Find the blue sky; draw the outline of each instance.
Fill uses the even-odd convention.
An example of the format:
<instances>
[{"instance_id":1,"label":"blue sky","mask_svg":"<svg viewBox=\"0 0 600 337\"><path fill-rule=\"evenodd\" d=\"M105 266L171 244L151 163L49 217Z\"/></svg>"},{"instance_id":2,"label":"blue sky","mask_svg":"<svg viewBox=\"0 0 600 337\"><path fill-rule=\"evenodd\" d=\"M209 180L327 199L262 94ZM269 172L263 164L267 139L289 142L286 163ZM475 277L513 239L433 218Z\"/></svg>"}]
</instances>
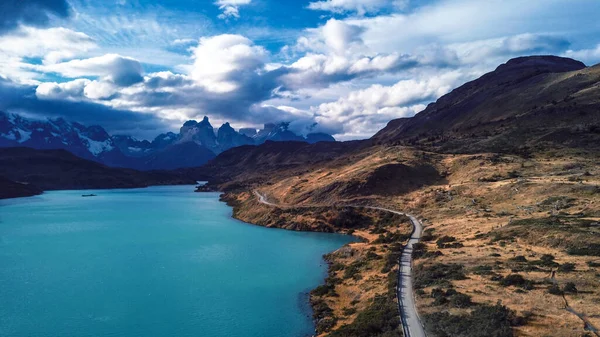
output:
<instances>
[{"instance_id":1,"label":"blue sky","mask_svg":"<svg viewBox=\"0 0 600 337\"><path fill-rule=\"evenodd\" d=\"M552 54L575 58L592 65L600 62L600 0L359 0L218 0L102 1L80 0L25 0L7 3L0 14L0 109L40 118L62 117L88 124L101 124L112 132L133 134L141 138L151 138L160 132L177 129L184 121L209 116L216 127L227 121L235 127L257 127L266 122L286 121L297 132L323 131L333 134L339 139L368 138L393 118L411 116L450 90L491 70L512 57L536 54Z\"/></svg>"}]
</instances>

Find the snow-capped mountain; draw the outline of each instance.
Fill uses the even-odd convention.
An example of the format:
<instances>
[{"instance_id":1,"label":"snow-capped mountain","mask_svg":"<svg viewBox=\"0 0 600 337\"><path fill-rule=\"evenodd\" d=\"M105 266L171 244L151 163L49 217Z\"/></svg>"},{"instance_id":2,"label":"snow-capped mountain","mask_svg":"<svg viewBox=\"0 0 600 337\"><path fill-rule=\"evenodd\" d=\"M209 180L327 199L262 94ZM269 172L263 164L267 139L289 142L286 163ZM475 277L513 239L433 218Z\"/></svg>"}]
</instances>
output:
<instances>
[{"instance_id":1,"label":"snow-capped mountain","mask_svg":"<svg viewBox=\"0 0 600 337\"><path fill-rule=\"evenodd\" d=\"M266 124L262 130L248 129L234 130L228 122L215 131L206 116L201 122L192 120L185 123L178 134L170 132L159 135L152 141L142 140L126 135L110 135L100 126L87 126L62 119L33 120L14 114L0 112L0 147L28 147L38 149L65 149L78 156L112 166L133 168L142 170L175 168L200 166L220 153L234 147L246 145L258 145L268 141L305 141L309 142L328 141L336 141L329 134L309 134L305 137L296 134L288 129L288 123Z\"/></svg>"},{"instance_id":2,"label":"snow-capped mountain","mask_svg":"<svg viewBox=\"0 0 600 337\"><path fill-rule=\"evenodd\" d=\"M116 164L123 159L123 154L118 150L109 134L101 126L93 126L87 127L78 123L68 122L61 118L57 119L49 119L45 121L28 119L18 115L0 112L0 147L9 147L21 146L39 149L65 149L82 158L95 160L108 164Z\"/></svg>"}]
</instances>

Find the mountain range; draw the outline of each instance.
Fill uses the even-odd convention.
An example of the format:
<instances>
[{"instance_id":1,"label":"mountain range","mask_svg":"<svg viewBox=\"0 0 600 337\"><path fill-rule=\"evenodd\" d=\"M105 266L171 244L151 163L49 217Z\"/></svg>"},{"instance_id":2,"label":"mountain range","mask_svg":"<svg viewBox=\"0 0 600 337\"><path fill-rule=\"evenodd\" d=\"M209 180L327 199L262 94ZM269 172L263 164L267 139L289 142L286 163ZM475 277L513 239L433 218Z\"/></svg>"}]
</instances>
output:
<instances>
[{"instance_id":1,"label":"mountain range","mask_svg":"<svg viewBox=\"0 0 600 337\"><path fill-rule=\"evenodd\" d=\"M98 162L109 166L148 170L172 169L201 166L222 152L234 147L246 145L258 145L268 141L300 141L314 143L322 141L332 142L336 140L332 136L322 133L312 133L305 136L298 135L288 129L289 123L267 124L260 130L246 128L239 131L234 130L228 122L215 131L206 116L201 122L190 120L181 127L179 134L171 132L160 134L153 141L139 140L129 135L111 135L101 126L87 126L62 119L34 120L15 114L0 112L0 147L28 147L36 149L64 149L82 158Z\"/></svg>"}]
</instances>

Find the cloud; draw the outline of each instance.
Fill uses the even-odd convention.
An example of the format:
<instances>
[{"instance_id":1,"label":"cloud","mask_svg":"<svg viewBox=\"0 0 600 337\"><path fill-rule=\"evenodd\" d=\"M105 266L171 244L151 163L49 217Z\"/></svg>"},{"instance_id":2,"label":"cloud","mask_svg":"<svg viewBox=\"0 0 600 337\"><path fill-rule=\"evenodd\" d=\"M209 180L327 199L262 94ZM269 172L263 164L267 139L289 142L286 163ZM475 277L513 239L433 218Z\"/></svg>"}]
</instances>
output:
<instances>
[{"instance_id":1,"label":"cloud","mask_svg":"<svg viewBox=\"0 0 600 337\"><path fill-rule=\"evenodd\" d=\"M568 57L574 58L582 61L590 66L600 64L600 43L595 48L585 49L574 50L570 50L566 51L564 55Z\"/></svg>"},{"instance_id":2,"label":"cloud","mask_svg":"<svg viewBox=\"0 0 600 337\"><path fill-rule=\"evenodd\" d=\"M155 137L157 132L167 129L168 125L164 120L153 114L143 114L124 109L117 109L90 101L78 101L57 99L53 100L41 100L36 95L36 86L22 85L0 77L0 111L23 113L30 117L45 119L62 117L68 120L75 121L88 125L99 124L112 133L129 134L137 134L141 136Z\"/></svg>"},{"instance_id":3,"label":"cloud","mask_svg":"<svg viewBox=\"0 0 600 337\"><path fill-rule=\"evenodd\" d=\"M219 93L231 92L240 88L245 83L249 83L253 81L260 82L258 72L263 69L269 53L262 47L254 45L252 41L240 35L234 35L224 34L200 39L199 44L193 51L193 55L195 59L191 72L191 76L199 85L212 92Z\"/></svg>"},{"instance_id":4,"label":"cloud","mask_svg":"<svg viewBox=\"0 0 600 337\"><path fill-rule=\"evenodd\" d=\"M45 64L53 64L62 60L72 58L86 53L97 48L97 44L88 35L65 28L54 28L42 29L30 27L22 27L4 35L0 36L0 74L21 82L29 81L39 76L36 71L35 67L38 66L25 61L24 58L35 59L39 59L40 63Z\"/></svg>"},{"instance_id":5,"label":"cloud","mask_svg":"<svg viewBox=\"0 0 600 337\"><path fill-rule=\"evenodd\" d=\"M47 26L52 16L60 17L64 18L70 15L70 6L66 0L5 0L0 7L0 35L16 28L20 25L39 26Z\"/></svg>"},{"instance_id":6,"label":"cloud","mask_svg":"<svg viewBox=\"0 0 600 337\"><path fill-rule=\"evenodd\" d=\"M85 59L78 59L55 64L38 66L38 69L45 72L50 72L57 73L65 77L71 78L95 76L100 77L104 80L119 86L128 86L142 81L143 68L139 62L135 59L114 54L107 54L102 56Z\"/></svg>"},{"instance_id":7,"label":"cloud","mask_svg":"<svg viewBox=\"0 0 600 337\"><path fill-rule=\"evenodd\" d=\"M326 11L339 14L349 12L354 12L361 16L370 13L375 13L387 7L396 8L404 8L408 1L398 0L393 1L387 0L324 0L322 1L309 2L308 8L312 10Z\"/></svg>"},{"instance_id":8,"label":"cloud","mask_svg":"<svg viewBox=\"0 0 600 337\"><path fill-rule=\"evenodd\" d=\"M62 100L79 101L84 95L84 89L91 81L87 79L78 79L73 81L64 83L48 82L42 83L36 87L36 97L43 99Z\"/></svg>"},{"instance_id":9,"label":"cloud","mask_svg":"<svg viewBox=\"0 0 600 337\"><path fill-rule=\"evenodd\" d=\"M221 19L236 18L236 19L240 17L239 12L239 7L241 6L250 4L252 0L217 0L215 3L223 13L218 16Z\"/></svg>"},{"instance_id":10,"label":"cloud","mask_svg":"<svg viewBox=\"0 0 600 337\"><path fill-rule=\"evenodd\" d=\"M337 132L340 135L366 136L371 135L384 127L389 120L401 117L410 117L425 108L426 104L442 96L459 84L465 82L466 75L458 71L450 71L441 75L420 79L402 80L391 86L373 85L365 89L355 91L333 102L320 104L311 109L316 116L316 120L319 124L330 125L339 125Z\"/></svg>"}]
</instances>

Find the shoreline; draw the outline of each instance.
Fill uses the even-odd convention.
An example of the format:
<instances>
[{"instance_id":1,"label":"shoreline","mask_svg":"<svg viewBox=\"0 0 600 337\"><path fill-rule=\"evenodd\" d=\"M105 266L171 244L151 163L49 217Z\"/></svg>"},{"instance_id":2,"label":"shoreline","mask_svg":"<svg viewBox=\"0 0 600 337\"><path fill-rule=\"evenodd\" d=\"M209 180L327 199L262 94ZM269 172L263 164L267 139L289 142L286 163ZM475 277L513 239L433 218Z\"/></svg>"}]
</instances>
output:
<instances>
[{"instance_id":1,"label":"shoreline","mask_svg":"<svg viewBox=\"0 0 600 337\"><path fill-rule=\"evenodd\" d=\"M391 271L398 282L395 287L394 295L397 301L397 306L398 318L400 319L399 326L405 336L425 337L426 335L416 308L414 290L412 287L412 247L414 243L418 243L424 227L416 217L400 212L380 207L368 206L341 205L323 206L303 206L295 207L291 206L287 207L269 202L265 196L254 190L252 196L256 197L258 203L277 209L285 208L296 209L306 209L322 207L349 207L359 209L370 209L409 217L412 229L408 240L402 245L403 247L401 254L396 262L397 267L397 271ZM327 278L316 288L309 293L309 304L314 314L316 304L312 295L314 291L327 284L329 278L331 278L335 272L332 267L334 262L327 258L346 247L350 247L351 242L324 256L323 258L328 265L327 270ZM225 193L223 193L220 199L233 209L232 217L245 222L238 214L240 205L225 197ZM335 228L332 233L350 235L364 242L369 243L369 238L351 233L351 234L341 228ZM296 231L319 232L311 229L302 229L274 227L277 228ZM313 321L315 325L315 336L321 335L318 330L318 319L313 317ZM407 293L404 289L403 284L409 284L410 291ZM409 306L409 315L403 309L406 302ZM251 224L268 228L274 228L261 224ZM410 299L401 299L410 295Z\"/></svg>"}]
</instances>

